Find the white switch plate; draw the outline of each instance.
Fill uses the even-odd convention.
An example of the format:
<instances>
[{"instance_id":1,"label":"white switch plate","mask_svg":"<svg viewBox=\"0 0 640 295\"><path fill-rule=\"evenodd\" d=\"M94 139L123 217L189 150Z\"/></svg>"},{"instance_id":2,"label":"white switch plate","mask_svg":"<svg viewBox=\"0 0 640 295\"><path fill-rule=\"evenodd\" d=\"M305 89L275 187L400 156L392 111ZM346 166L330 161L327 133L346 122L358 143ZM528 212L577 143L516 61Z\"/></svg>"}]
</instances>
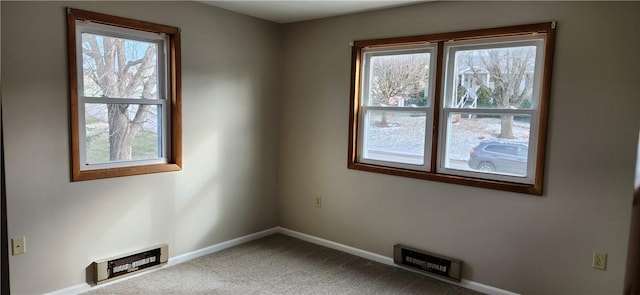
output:
<instances>
[{"instance_id":1,"label":"white switch plate","mask_svg":"<svg viewBox=\"0 0 640 295\"><path fill-rule=\"evenodd\" d=\"M26 253L26 239L23 235L22 237L12 239L12 255L20 255Z\"/></svg>"}]
</instances>

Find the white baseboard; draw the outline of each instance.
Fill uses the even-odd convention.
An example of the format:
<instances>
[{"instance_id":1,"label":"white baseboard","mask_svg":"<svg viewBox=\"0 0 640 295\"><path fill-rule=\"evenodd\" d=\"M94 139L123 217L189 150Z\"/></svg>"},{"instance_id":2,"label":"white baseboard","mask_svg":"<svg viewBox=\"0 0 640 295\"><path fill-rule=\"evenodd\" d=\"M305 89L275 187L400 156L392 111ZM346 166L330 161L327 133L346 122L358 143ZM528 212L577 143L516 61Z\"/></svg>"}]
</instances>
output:
<instances>
[{"instance_id":1,"label":"white baseboard","mask_svg":"<svg viewBox=\"0 0 640 295\"><path fill-rule=\"evenodd\" d=\"M154 269L118 279L99 285L92 285L85 283L80 284L48 293L45 295L59 295L78 294L113 284L149 273L163 268L192 260L199 257L223 250L235 246L279 232L278 227L272 228L223 242L207 247L177 256L169 259L166 265L159 268Z\"/></svg>"},{"instance_id":2,"label":"white baseboard","mask_svg":"<svg viewBox=\"0 0 640 295\"><path fill-rule=\"evenodd\" d=\"M288 229L280 227L278 227L278 232L283 234L289 236L302 240L334 249L377 262L388 265L393 265L393 259L388 257L377 254L345 245L341 244L335 242L310 235Z\"/></svg>"},{"instance_id":3,"label":"white baseboard","mask_svg":"<svg viewBox=\"0 0 640 295\"><path fill-rule=\"evenodd\" d=\"M274 234L279 232L277 227L272 228L255 233L247 235L227 241L223 242L204 248L191 252L180 255L169 259L167 265L169 266L185 262L206 255L226 249L235 246L257 239L270 235Z\"/></svg>"},{"instance_id":4,"label":"white baseboard","mask_svg":"<svg viewBox=\"0 0 640 295\"><path fill-rule=\"evenodd\" d=\"M169 259L166 265L160 268L151 270L152 272L165 267L182 263L216 252L276 233L279 233L309 242L344 252L383 264L398 267L391 258L328 240L288 229L281 227L275 227L269 229L237 238L177 256ZM49 293L46 295L58 295L77 294L89 291L93 289L124 281L125 280L147 274L148 272L142 272L142 273L129 276L96 286L83 283ZM491 295L518 295L515 293L464 279L456 285ZM444 281L448 283L457 284L450 281ZM437 279L441 278L433 277Z\"/></svg>"},{"instance_id":5,"label":"white baseboard","mask_svg":"<svg viewBox=\"0 0 640 295\"><path fill-rule=\"evenodd\" d=\"M383 264L401 268L401 267L395 264L392 258L384 256L335 242L310 235L288 229L281 227L277 227L279 233L293 237L316 244L344 252L370 260L378 262ZM517 293L497 288L472 281L462 279L460 283L457 283L436 277L432 277L434 278L469 289L491 295L517 295ZM403 268L410 271L410 269Z\"/></svg>"},{"instance_id":6,"label":"white baseboard","mask_svg":"<svg viewBox=\"0 0 640 295\"><path fill-rule=\"evenodd\" d=\"M92 287L90 285L86 283L82 283L82 284L75 285L70 287L54 291L49 293L45 293L45 295L61 295L74 294L78 294L89 291Z\"/></svg>"}]
</instances>

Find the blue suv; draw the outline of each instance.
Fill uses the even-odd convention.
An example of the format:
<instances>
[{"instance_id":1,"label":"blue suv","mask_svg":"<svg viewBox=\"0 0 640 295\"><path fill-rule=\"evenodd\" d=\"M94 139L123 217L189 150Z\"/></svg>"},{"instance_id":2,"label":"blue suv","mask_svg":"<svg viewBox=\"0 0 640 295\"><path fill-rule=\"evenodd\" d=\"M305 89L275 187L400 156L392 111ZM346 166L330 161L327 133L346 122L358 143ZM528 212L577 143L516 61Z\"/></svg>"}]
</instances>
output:
<instances>
[{"instance_id":1,"label":"blue suv","mask_svg":"<svg viewBox=\"0 0 640 295\"><path fill-rule=\"evenodd\" d=\"M496 140L488 140L482 142L470 151L470 158L468 162L468 166L473 169L489 172L495 172L515 175L520 176L526 176L527 172L528 148L528 143Z\"/></svg>"}]
</instances>

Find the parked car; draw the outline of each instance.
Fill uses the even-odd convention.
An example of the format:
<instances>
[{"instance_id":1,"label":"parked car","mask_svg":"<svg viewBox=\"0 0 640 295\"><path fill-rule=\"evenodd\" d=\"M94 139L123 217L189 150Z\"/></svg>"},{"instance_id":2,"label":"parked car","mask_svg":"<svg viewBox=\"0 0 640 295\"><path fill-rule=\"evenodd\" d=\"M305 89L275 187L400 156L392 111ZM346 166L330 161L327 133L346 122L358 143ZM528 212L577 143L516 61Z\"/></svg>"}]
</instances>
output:
<instances>
[{"instance_id":1,"label":"parked car","mask_svg":"<svg viewBox=\"0 0 640 295\"><path fill-rule=\"evenodd\" d=\"M527 176L528 143L510 141L492 140L482 141L479 145L471 149L468 164L470 168L482 171L503 173L521 176Z\"/></svg>"}]
</instances>

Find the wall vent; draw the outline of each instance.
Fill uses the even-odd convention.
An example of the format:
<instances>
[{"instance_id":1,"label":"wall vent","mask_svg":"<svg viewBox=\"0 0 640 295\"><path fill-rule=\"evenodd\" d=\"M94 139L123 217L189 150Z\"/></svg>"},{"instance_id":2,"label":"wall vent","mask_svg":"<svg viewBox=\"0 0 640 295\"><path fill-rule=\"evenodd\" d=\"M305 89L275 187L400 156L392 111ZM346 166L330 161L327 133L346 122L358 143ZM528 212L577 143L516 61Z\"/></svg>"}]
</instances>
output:
<instances>
[{"instance_id":1,"label":"wall vent","mask_svg":"<svg viewBox=\"0 0 640 295\"><path fill-rule=\"evenodd\" d=\"M457 282L461 281L462 260L448 257L401 245L394 245L394 263L402 266L408 269L414 270L422 273Z\"/></svg>"},{"instance_id":2,"label":"wall vent","mask_svg":"<svg viewBox=\"0 0 640 295\"><path fill-rule=\"evenodd\" d=\"M89 277L89 281L94 283L99 284L124 276L133 274L143 270L160 266L168 261L168 245L163 244L147 248L113 257L96 261L92 263L88 272Z\"/></svg>"}]
</instances>

